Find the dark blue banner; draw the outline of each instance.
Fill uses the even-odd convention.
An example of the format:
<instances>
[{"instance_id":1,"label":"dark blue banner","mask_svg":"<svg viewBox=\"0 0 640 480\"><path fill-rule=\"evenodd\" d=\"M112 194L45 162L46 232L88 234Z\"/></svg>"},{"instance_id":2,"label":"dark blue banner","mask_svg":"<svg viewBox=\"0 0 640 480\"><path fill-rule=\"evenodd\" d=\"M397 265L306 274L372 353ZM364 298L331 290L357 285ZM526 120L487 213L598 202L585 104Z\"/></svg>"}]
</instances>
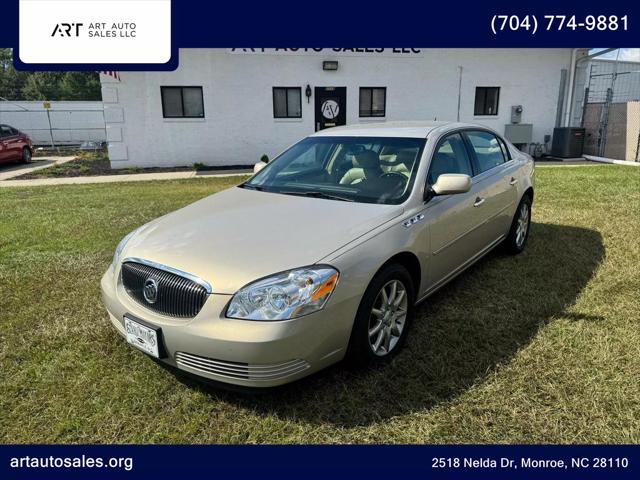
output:
<instances>
[{"instance_id":1,"label":"dark blue banner","mask_svg":"<svg viewBox=\"0 0 640 480\"><path fill-rule=\"evenodd\" d=\"M6 446L0 447L2 462L0 477L8 479L103 479L150 478L156 480L199 477L241 480L261 478L296 479L412 478L537 479L630 479L639 477L640 447L636 446L466 446Z\"/></svg>"},{"instance_id":2,"label":"dark blue banner","mask_svg":"<svg viewBox=\"0 0 640 480\"><path fill-rule=\"evenodd\" d=\"M502 2L467 2L463 3L402 1L380 4L359 0L348 2L331 0L319 3L286 0L278 2L210 2L191 0L172 0L172 43L175 48L208 47L333 47L358 46L479 47L637 47L640 36L640 8L637 2L619 1L564 4L546 0L533 3ZM18 0L3 1L0 34L0 47L15 47L18 43Z\"/></svg>"}]
</instances>

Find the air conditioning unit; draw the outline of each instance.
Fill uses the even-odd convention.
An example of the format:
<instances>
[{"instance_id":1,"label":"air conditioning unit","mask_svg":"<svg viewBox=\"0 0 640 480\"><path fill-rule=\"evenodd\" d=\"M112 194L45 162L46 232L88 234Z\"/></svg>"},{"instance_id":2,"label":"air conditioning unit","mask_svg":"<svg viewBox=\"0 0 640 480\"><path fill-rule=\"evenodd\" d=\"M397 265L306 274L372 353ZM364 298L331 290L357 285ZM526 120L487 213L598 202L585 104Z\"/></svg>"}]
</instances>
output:
<instances>
[{"instance_id":1,"label":"air conditioning unit","mask_svg":"<svg viewBox=\"0 0 640 480\"><path fill-rule=\"evenodd\" d=\"M562 158L577 158L581 157L583 153L585 134L585 129L577 127L559 127L554 128L553 139L551 151L551 156Z\"/></svg>"}]
</instances>

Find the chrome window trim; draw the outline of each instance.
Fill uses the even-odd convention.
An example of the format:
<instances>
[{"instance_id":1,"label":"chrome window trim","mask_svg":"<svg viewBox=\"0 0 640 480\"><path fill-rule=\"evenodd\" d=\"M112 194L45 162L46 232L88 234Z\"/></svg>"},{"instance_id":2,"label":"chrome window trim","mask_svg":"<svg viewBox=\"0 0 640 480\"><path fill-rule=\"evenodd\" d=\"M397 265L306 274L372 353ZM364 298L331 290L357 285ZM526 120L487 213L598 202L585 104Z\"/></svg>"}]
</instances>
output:
<instances>
[{"instance_id":1,"label":"chrome window trim","mask_svg":"<svg viewBox=\"0 0 640 480\"><path fill-rule=\"evenodd\" d=\"M184 271L148 260L136 257L126 257L121 263L131 262L138 263L161 270L177 275L192 281L203 287L208 294L212 294L213 292L211 285L205 280L199 277Z\"/></svg>"},{"instance_id":2,"label":"chrome window trim","mask_svg":"<svg viewBox=\"0 0 640 480\"><path fill-rule=\"evenodd\" d=\"M510 162L515 162L515 153L511 151L510 146L502 136L489 128L481 126L466 126L462 127L457 127L439 134L435 142L435 147L431 153L427 167L427 172L425 178L425 183L428 176L435 151L435 149L442 140L449 135L458 133L462 134L475 131L485 132L493 135L500 141L504 143L511 158L507 159L501 164L495 166L488 170L476 174L471 177L475 181L479 176L482 180L485 173L495 171L492 174L496 172L498 167L513 164ZM470 159L472 163L474 162Z\"/></svg>"}]
</instances>

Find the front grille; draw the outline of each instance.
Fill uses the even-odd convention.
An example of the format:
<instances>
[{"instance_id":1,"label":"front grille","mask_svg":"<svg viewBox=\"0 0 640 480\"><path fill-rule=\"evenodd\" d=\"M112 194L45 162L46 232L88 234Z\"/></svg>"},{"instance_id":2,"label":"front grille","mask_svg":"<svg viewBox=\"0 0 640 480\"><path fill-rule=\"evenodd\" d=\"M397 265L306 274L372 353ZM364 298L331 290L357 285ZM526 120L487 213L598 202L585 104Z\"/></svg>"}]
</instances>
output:
<instances>
[{"instance_id":1,"label":"front grille","mask_svg":"<svg viewBox=\"0 0 640 480\"><path fill-rule=\"evenodd\" d=\"M190 279L177 274L147 265L135 262L124 262L122 266L121 273L122 283L126 291L136 302L153 311L166 316L181 318L193 318L199 313L207 298L207 290L200 284ZM150 279L155 281L157 289L156 301L152 303L145 298L144 291L145 283Z\"/></svg>"},{"instance_id":2,"label":"front grille","mask_svg":"<svg viewBox=\"0 0 640 480\"><path fill-rule=\"evenodd\" d=\"M308 369L310 365L306 361L299 359L292 360L274 364L251 364L218 360L183 352L177 352L175 358L178 366L185 367L203 373L211 374L229 378L261 381L275 380L284 378Z\"/></svg>"}]
</instances>

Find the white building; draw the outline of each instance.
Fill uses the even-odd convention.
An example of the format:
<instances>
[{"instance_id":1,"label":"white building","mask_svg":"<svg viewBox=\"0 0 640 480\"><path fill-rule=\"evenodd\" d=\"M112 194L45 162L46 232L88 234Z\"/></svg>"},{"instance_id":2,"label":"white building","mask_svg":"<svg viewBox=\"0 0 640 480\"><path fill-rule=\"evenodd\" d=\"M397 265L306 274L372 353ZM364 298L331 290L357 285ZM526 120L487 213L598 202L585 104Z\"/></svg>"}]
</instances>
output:
<instances>
[{"instance_id":1,"label":"white building","mask_svg":"<svg viewBox=\"0 0 640 480\"><path fill-rule=\"evenodd\" d=\"M456 120L480 123L505 133L505 126L512 123L512 106L522 106L520 124L530 124L530 138L513 143L543 143L565 116L572 49L332 49L184 49L180 51L180 66L175 72L119 72L119 78L101 74L104 110L111 163L114 168L203 164L212 165L252 165L264 154L272 158L288 146L317 129L334 125L397 120Z\"/></svg>"}]
</instances>

